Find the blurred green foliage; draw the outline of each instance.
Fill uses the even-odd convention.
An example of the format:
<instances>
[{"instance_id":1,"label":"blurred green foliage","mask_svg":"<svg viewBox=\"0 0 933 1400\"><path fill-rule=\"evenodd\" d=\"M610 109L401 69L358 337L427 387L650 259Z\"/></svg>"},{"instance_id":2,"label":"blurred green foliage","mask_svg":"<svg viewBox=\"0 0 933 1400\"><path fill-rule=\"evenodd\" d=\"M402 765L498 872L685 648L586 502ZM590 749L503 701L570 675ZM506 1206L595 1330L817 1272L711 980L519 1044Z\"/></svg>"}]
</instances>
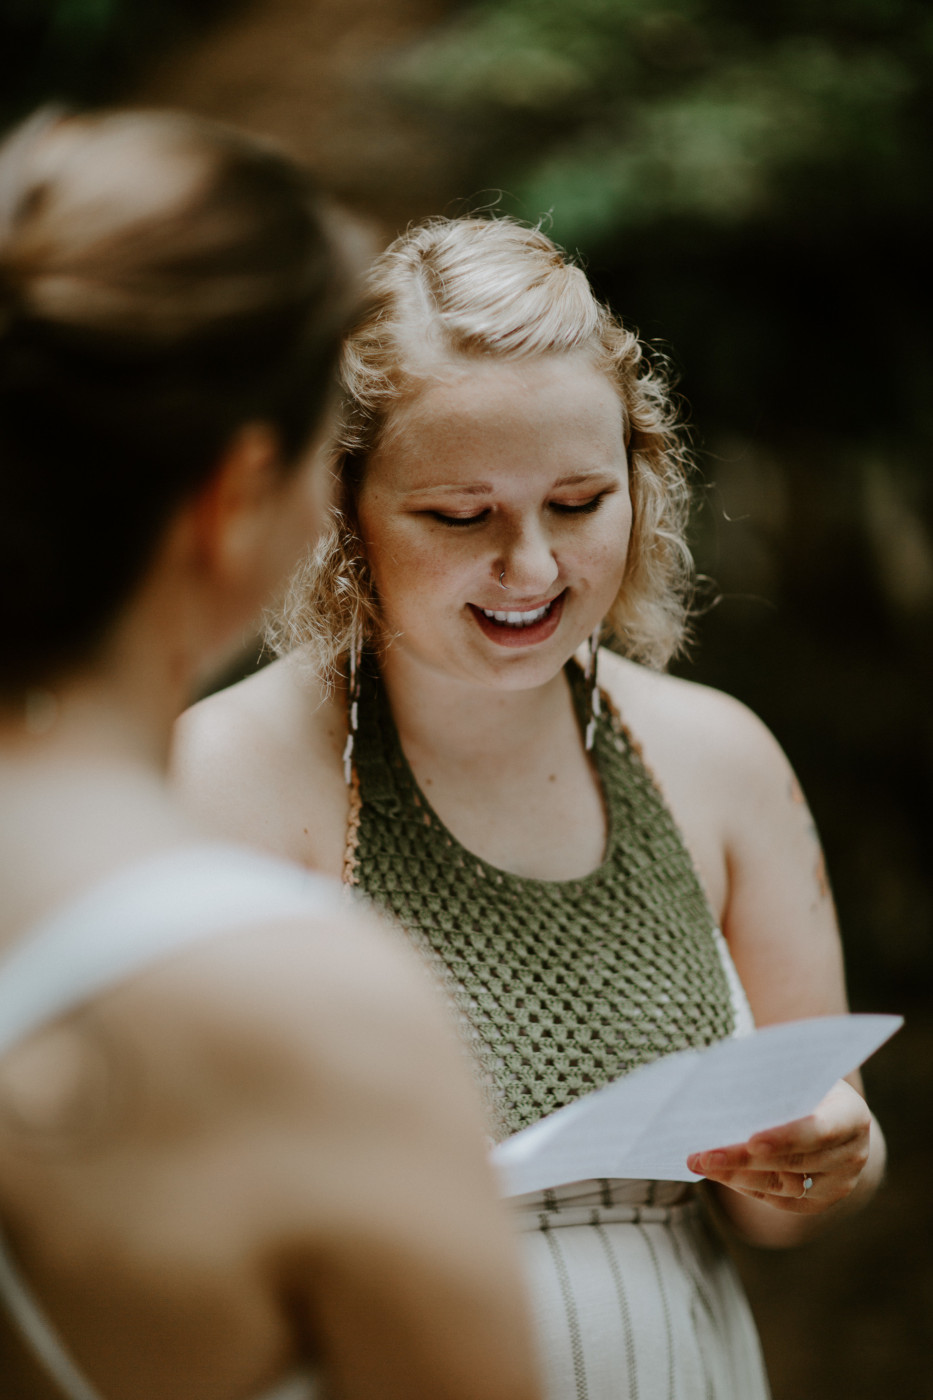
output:
<instances>
[{"instance_id":1,"label":"blurred green foliage","mask_svg":"<svg viewBox=\"0 0 933 1400\"><path fill-rule=\"evenodd\" d=\"M933 438L933 354L918 299L933 228L933 8L924 0L776 0L756 6L734 0L478 0L455 7L453 16L395 70L400 87L460 133L468 183L502 190L501 208L534 220L545 214L555 239L584 257L598 285L647 333L669 340L686 368L686 385L706 424L773 438L793 423L811 431L901 447L899 471L926 479ZM907 488L922 509L925 489Z\"/></svg>"},{"instance_id":2,"label":"blurred green foliage","mask_svg":"<svg viewBox=\"0 0 933 1400\"><path fill-rule=\"evenodd\" d=\"M6 126L43 101L61 101L85 104L110 101L126 92L135 74L162 46L180 39L230 5L228 0L0 0L0 124Z\"/></svg>"},{"instance_id":3,"label":"blurred green foliage","mask_svg":"<svg viewBox=\"0 0 933 1400\"><path fill-rule=\"evenodd\" d=\"M933 65L933 13L924 0L797 0L751 5L735 0L486 0L469 6L412 56L404 76L410 88L448 111L469 112L476 131L506 145L501 182L529 207L553 207L556 237L588 246L607 235L663 218L694 217L728 225L754 217L797 219L804 216L797 199L806 190L809 218L835 211L844 186L858 187L863 199L913 213L924 199L917 162L930 174L929 82Z\"/></svg>"}]
</instances>

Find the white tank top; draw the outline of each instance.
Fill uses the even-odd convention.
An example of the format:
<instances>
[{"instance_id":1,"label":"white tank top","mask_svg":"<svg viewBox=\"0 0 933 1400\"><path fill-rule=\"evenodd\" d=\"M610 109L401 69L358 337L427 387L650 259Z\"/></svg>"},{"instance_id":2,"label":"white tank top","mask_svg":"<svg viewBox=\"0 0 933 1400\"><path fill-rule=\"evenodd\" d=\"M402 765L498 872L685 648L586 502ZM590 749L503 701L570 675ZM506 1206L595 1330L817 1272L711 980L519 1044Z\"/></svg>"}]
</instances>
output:
<instances>
[{"instance_id":1,"label":"white tank top","mask_svg":"<svg viewBox=\"0 0 933 1400\"><path fill-rule=\"evenodd\" d=\"M161 959L196 942L262 921L336 914L345 906L337 883L251 850L227 844L206 843L171 850L123 868L43 919L23 936L0 966L0 1054L42 1026ZM0 1233L0 1301L67 1400L104 1400L75 1365L52 1325L29 1291ZM313 1400L319 1393L310 1374L295 1375L257 1400Z\"/></svg>"}]
</instances>

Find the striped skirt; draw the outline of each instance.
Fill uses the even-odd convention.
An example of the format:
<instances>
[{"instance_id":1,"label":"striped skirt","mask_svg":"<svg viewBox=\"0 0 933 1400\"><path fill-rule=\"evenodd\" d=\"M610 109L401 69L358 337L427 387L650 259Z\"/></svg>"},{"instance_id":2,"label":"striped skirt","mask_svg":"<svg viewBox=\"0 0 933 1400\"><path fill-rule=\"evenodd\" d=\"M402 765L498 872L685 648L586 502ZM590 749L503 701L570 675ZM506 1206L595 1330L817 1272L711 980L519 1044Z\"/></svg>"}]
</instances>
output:
<instances>
[{"instance_id":1,"label":"striped skirt","mask_svg":"<svg viewBox=\"0 0 933 1400\"><path fill-rule=\"evenodd\" d=\"M769 1393L757 1335L745 1295L728 1255L704 1214L694 1188L673 1182L604 1181L583 1183L518 1198L514 1202L530 1289L548 1400L767 1400Z\"/></svg>"}]
</instances>

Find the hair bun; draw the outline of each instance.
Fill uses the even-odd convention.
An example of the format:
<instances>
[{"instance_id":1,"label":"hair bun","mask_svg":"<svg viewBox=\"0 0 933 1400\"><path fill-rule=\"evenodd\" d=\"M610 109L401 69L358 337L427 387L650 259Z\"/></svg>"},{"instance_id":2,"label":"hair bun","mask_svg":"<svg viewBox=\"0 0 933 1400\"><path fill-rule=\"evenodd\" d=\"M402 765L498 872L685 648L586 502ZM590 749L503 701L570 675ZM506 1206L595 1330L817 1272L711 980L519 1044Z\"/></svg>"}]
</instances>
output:
<instances>
[{"instance_id":1,"label":"hair bun","mask_svg":"<svg viewBox=\"0 0 933 1400\"><path fill-rule=\"evenodd\" d=\"M23 121L2 142L3 159L0 163L0 336L6 336L22 307L21 292L11 266L11 255L14 251L24 204L30 191L30 182L26 172L34 159L35 148L45 135L67 115L67 109L57 104L48 104Z\"/></svg>"}]
</instances>

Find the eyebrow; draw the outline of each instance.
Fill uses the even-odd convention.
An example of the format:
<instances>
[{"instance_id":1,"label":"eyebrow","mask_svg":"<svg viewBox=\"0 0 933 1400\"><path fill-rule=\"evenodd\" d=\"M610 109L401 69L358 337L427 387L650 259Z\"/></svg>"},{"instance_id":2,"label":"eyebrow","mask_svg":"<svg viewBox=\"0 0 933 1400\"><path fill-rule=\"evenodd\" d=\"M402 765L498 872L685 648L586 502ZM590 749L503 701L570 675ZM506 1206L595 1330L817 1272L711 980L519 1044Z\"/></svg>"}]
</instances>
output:
<instances>
[{"instance_id":1,"label":"eyebrow","mask_svg":"<svg viewBox=\"0 0 933 1400\"><path fill-rule=\"evenodd\" d=\"M589 471L577 473L563 477L554 483L555 488L587 484L602 481L615 483L616 478L613 473L601 468L595 468Z\"/></svg>"},{"instance_id":2,"label":"eyebrow","mask_svg":"<svg viewBox=\"0 0 933 1400\"><path fill-rule=\"evenodd\" d=\"M402 494L404 499L427 494L452 494L477 497L493 494L495 487L489 482L475 482L473 483L442 483L426 485L415 488ZM553 483L553 489L600 483L615 484L615 478L613 474L600 468L596 468L591 471L574 474L562 477Z\"/></svg>"},{"instance_id":3,"label":"eyebrow","mask_svg":"<svg viewBox=\"0 0 933 1400\"><path fill-rule=\"evenodd\" d=\"M492 494L494 489L491 483L482 482L464 484L450 483L427 484L402 493L403 499L426 494L454 494L472 496L484 496Z\"/></svg>"}]
</instances>

